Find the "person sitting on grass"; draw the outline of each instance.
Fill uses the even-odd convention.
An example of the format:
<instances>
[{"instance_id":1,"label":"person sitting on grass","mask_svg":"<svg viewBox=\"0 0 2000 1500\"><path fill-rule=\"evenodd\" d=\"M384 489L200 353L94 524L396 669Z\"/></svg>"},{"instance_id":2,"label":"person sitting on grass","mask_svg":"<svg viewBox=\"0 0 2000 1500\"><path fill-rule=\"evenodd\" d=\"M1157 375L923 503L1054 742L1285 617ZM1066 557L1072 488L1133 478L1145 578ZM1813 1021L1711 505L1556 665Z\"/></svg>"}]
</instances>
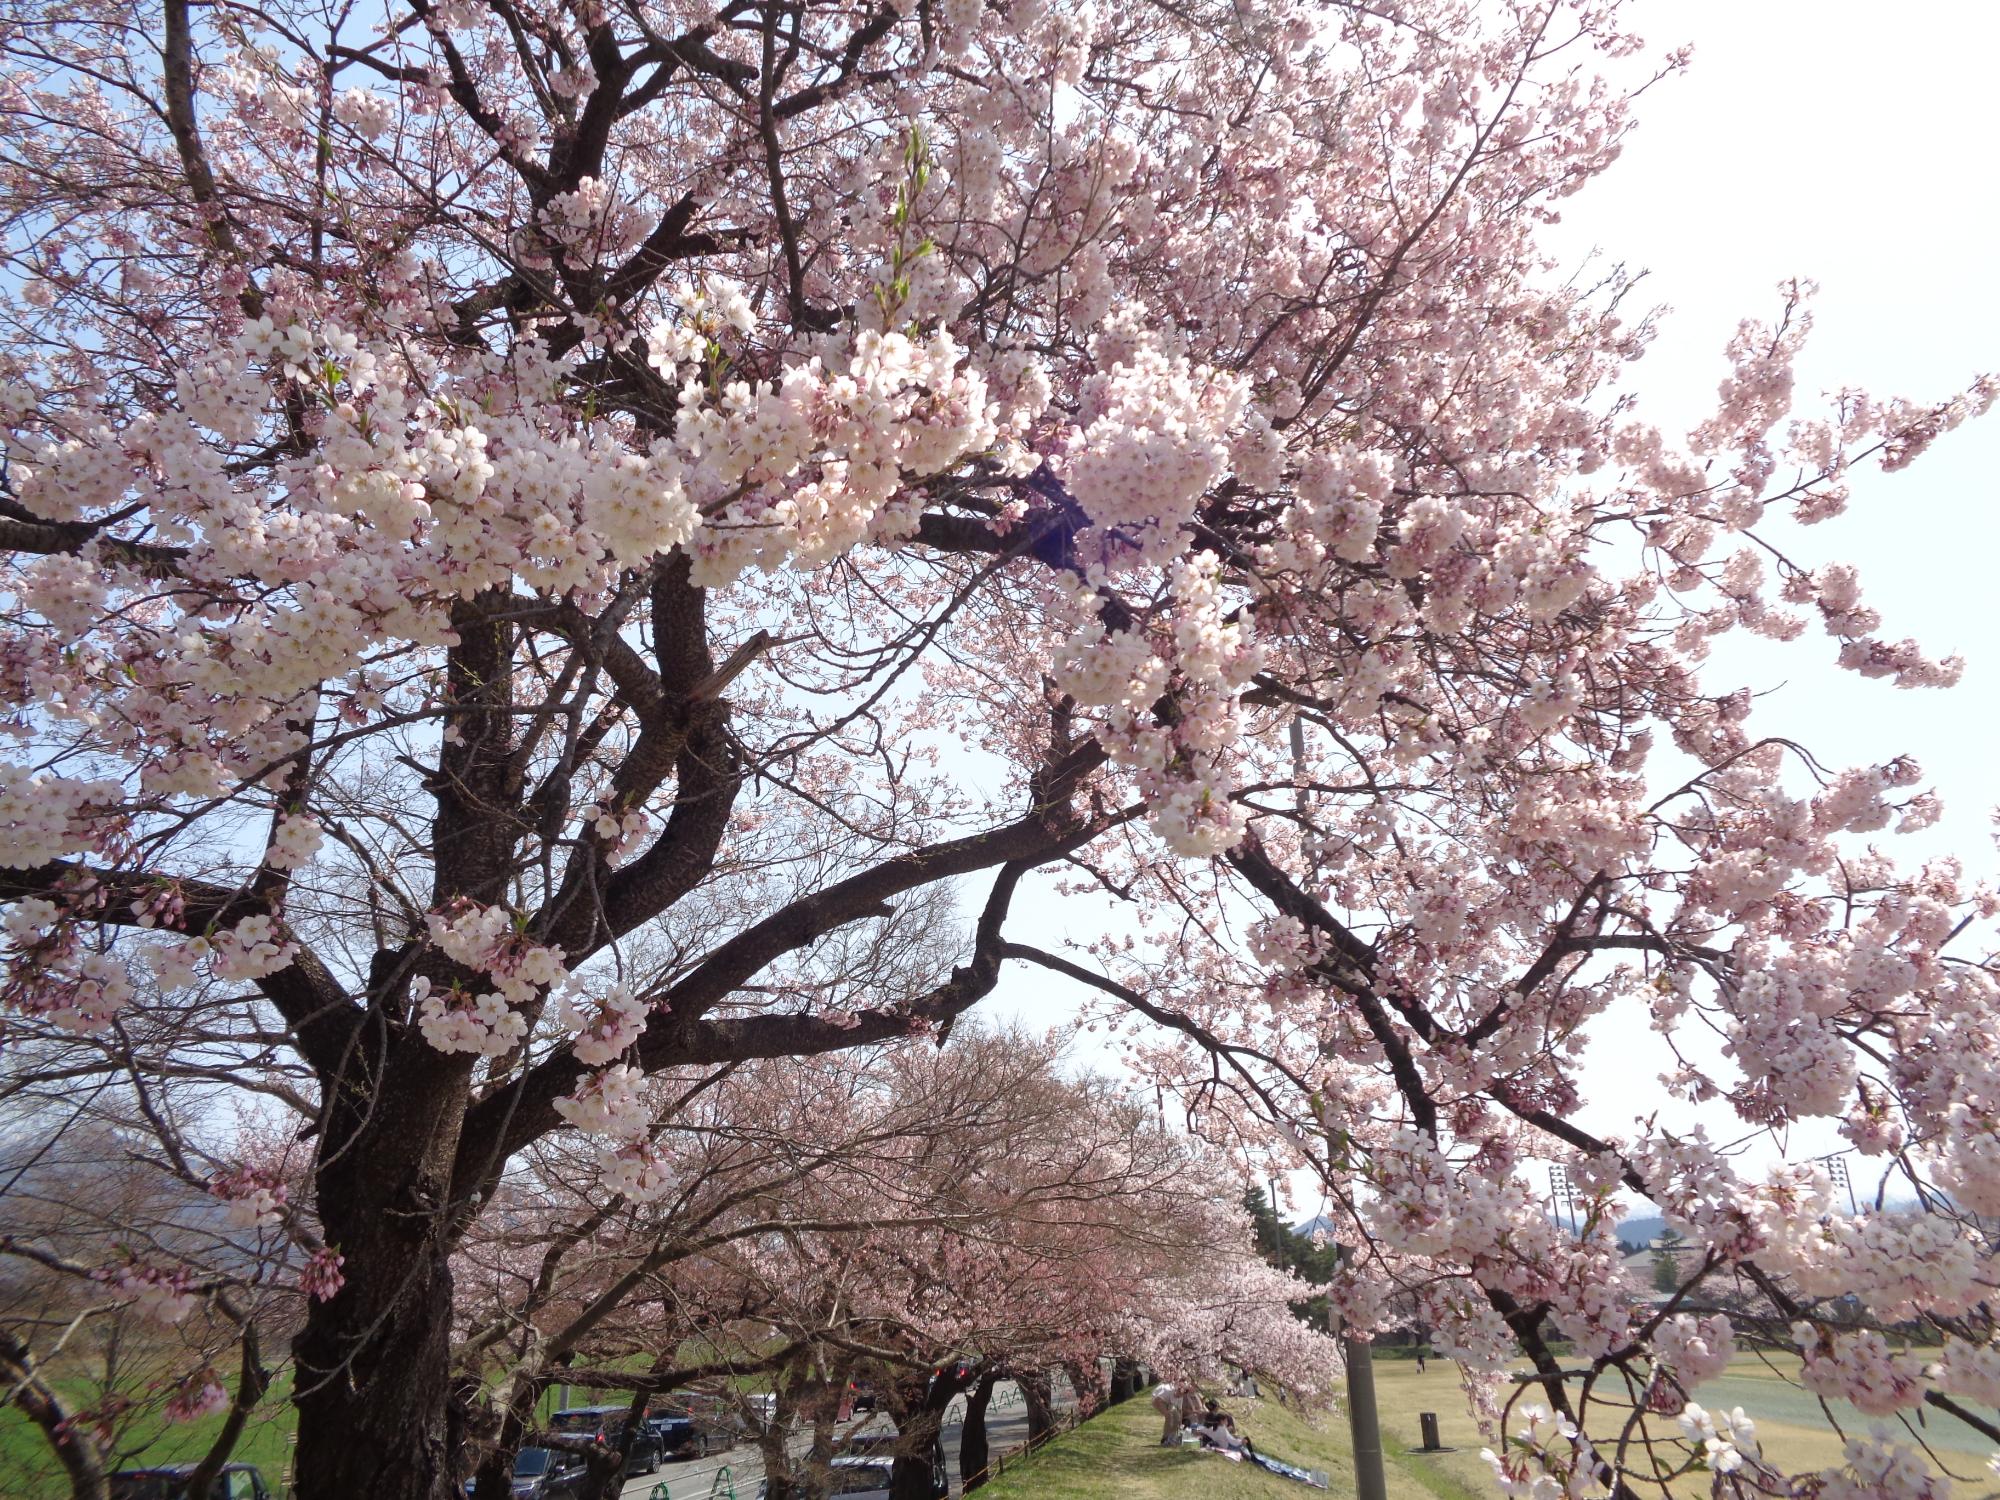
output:
<instances>
[{"instance_id":1,"label":"person sitting on grass","mask_svg":"<svg viewBox=\"0 0 2000 1500\"><path fill-rule=\"evenodd\" d=\"M1202 1446L1213 1448L1236 1459L1246 1452L1254 1455L1254 1448L1248 1439L1238 1431L1233 1417L1220 1410L1217 1402L1211 1398L1206 1403L1206 1408L1200 1420L1190 1426Z\"/></svg>"},{"instance_id":2,"label":"person sitting on grass","mask_svg":"<svg viewBox=\"0 0 2000 1500\"><path fill-rule=\"evenodd\" d=\"M1255 1458L1254 1447L1248 1438L1238 1431L1233 1417L1225 1413L1218 1413L1214 1421L1207 1429L1207 1440L1212 1446L1233 1458L1246 1453Z\"/></svg>"},{"instance_id":3,"label":"person sitting on grass","mask_svg":"<svg viewBox=\"0 0 2000 1500\"><path fill-rule=\"evenodd\" d=\"M1329 1489L1329 1478L1324 1471L1312 1470L1280 1460L1257 1450L1252 1441L1238 1429L1233 1416L1220 1410L1217 1404L1211 1399L1201 1421L1188 1428L1204 1449L1215 1451L1234 1462L1248 1461L1270 1472L1319 1489Z\"/></svg>"}]
</instances>

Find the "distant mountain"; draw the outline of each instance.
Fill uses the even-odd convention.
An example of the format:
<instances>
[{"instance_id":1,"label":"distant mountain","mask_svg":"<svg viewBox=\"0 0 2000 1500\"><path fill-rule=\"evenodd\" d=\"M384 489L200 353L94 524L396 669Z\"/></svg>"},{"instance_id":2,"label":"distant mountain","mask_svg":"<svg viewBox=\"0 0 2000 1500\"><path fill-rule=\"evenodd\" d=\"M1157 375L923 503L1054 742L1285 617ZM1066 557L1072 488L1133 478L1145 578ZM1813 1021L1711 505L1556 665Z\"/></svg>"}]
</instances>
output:
<instances>
[{"instance_id":1,"label":"distant mountain","mask_svg":"<svg viewBox=\"0 0 2000 1500\"><path fill-rule=\"evenodd\" d=\"M1334 1221L1328 1216L1320 1215L1293 1226L1293 1232L1308 1238L1321 1231L1331 1238L1335 1231Z\"/></svg>"},{"instance_id":2,"label":"distant mountain","mask_svg":"<svg viewBox=\"0 0 2000 1500\"><path fill-rule=\"evenodd\" d=\"M1658 1238L1665 1227L1665 1221L1661 1216L1651 1216L1628 1218L1619 1224L1616 1231L1619 1242L1625 1249L1634 1251L1646 1249Z\"/></svg>"}]
</instances>

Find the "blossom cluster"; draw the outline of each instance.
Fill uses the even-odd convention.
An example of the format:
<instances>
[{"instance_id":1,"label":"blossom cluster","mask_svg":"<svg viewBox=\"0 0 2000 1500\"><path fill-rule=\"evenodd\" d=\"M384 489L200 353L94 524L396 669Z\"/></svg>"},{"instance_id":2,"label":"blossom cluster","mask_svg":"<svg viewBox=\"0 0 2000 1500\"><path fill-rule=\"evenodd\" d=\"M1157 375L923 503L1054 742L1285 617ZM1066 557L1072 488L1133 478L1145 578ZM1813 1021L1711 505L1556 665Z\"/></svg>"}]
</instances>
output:
<instances>
[{"instance_id":1,"label":"blossom cluster","mask_svg":"<svg viewBox=\"0 0 2000 1500\"><path fill-rule=\"evenodd\" d=\"M528 1032L528 1019L519 1009L568 979L561 950L530 942L518 929L514 917L505 907L462 902L447 910L429 913L426 920L431 940L447 960L479 974L494 987L484 991L460 982L439 989L426 975L412 980L409 993L424 1040L442 1052L465 1052L488 1057L503 1056L521 1044Z\"/></svg>"},{"instance_id":2,"label":"blossom cluster","mask_svg":"<svg viewBox=\"0 0 2000 1500\"><path fill-rule=\"evenodd\" d=\"M245 1166L226 1174L218 1174L210 1179L208 1191L228 1205L228 1223L237 1228L265 1228L277 1224L281 1219L288 1195L288 1186L274 1174L264 1170Z\"/></svg>"},{"instance_id":3,"label":"blossom cluster","mask_svg":"<svg viewBox=\"0 0 2000 1500\"><path fill-rule=\"evenodd\" d=\"M133 1262L117 1268L98 1272L97 1279L106 1282L122 1296L129 1298L142 1315L163 1324L178 1324L199 1304L199 1293L192 1288L190 1275L183 1269L168 1270L140 1262Z\"/></svg>"},{"instance_id":4,"label":"blossom cluster","mask_svg":"<svg viewBox=\"0 0 2000 1500\"><path fill-rule=\"evenodd\" d=\"M123 828L124 789L115 781L32 774L17 765L0 762L0 868L29 869L73 853L102 850Z\"/></svg>"},{"instance_id":5,"label":"blossom cluster","mask_svg":"<svg viewBox=\"0 0 2000 1500\"><path fill-rule=\"evenodd\" d=\"M635 996L624 985L612 985L599 1001L596 1017L587 1016L571 995L565 993L558 1011L558 1020L565 1029L573 1033L571 1047L578 1060L595 1068L612 1062L631 1047L643 1029L649 1008L645 999Z\"/></svg>"}]
</instances>

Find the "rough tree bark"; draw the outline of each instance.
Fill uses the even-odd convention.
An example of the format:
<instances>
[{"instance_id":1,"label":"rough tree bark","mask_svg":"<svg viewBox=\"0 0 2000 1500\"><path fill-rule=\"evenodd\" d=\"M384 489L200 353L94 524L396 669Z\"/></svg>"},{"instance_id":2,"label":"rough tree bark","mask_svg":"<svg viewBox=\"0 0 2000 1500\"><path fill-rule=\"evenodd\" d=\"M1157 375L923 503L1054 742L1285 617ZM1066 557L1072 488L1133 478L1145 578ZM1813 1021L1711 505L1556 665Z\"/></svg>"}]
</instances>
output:
<instances>
[{"instance_id":1,"label":"rough tree bark","mask_svg":"<svg viewBox=\"0 0 2000 1500\"><path fill-rule=\"evenodd\" d=\"M944 1414L950 1403L966 1386L954 1373L938 1375L925 1383L912 1382L898 1394L915 1395L915 1400L900 1400L897 1414L900 1439L892 1473L890 1500L934 1500L934 1481L937 1471L937 1452Z\"/></svg>"},{"instance_id":2,"label":"rough tree bark","mask_svg":"<svg viewBox=\"0 0 2000 1500\"><path fill-rule=\"evenodd\" d=\"M966 1412L961 1432L959 1463L963 1491L969 1493L987 1482L990 1456L986 1419L991 1397L998 1378L997 1372L989 1371L983 1374L968 1394Z\"/></svg>"},{"instance_id":3,"label":"rough tree bark","mask_svg":"<svg viewBox=\"0 0 2000 1500\"><path fill-rule=\"evenodd\" d=\"M454 1282L448 1260L456 1239L448 1197L471 1064L426 1048L386 1047L386 1086L331 1100L318 1173L316 1200L326 1240L344 1257L345 1285L329 1300L313 1303L294 1347L297 1375L299 1500L341 1500L364 1494L375 1500L443 1500L458 1489L448 1425L452 1375L448 1353Z\"/></svg>"},{"instance_id":4,"label":"rough tree bark","mask_svg":"<svg viewBox=\"0 0 2000 1500\"><path fill-rule=\"evenodd\" d=\"M72 1416L56 1391L43 1380L28 1347L0 1329L0 1381L6 1382L10 1401L47 1434L53 1450L69 1476L75 1500L104 1500L108 1493L104 1470L94 1444L71 1423Z\"/></svg>"},{"instance_id":5,"label":"rough tree bark","mask_svg":"<svg viewBox=\"0 0 2000 1500\"><path fill-rule=\"evenodd\" d=\"M1028 1440L1031 1445L1046 1440L1054 1432L1051 1380L1047 1369L1037 1369L1030 1371L1017 1372L1016 1379L1022 1393L1028 1422Z\"/></svg>"}]
</instances>

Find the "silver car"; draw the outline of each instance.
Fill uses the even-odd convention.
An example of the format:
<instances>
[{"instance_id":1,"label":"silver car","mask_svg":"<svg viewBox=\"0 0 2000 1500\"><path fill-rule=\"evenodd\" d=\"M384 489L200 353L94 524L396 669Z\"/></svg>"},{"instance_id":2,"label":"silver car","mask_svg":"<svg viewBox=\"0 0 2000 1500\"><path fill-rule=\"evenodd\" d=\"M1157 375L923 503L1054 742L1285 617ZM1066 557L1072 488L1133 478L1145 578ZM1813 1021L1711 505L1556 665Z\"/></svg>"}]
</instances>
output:
<instances>
[{"instance_id":1,"label":"silver car","mask_svg":"<svg viewBox=\"0 0 2000 1500\"><path fill-rule=\"evenodd\" d=\"M889 1500L892 1481L893 1462L889 1457L848 1455L831 1459L831 1484L827 1495L841 1497L845 1500ZM759 1500L765 1500L769 1493L768 1482L759 1490Z\"/></svg>"},{"instance_id":2,"label":"silver car","mask_svg":"<svg viewBox=\"0 0 2000 1500\"><path fill-rule=\"evenodd\" d=\"M893 1470L892 1461L876 1456L839 1456L832 1460L832 1482L827 1494L831 1496L851 1497L855 1500L889 1500Z\"/></svg>"}]
</instances>

